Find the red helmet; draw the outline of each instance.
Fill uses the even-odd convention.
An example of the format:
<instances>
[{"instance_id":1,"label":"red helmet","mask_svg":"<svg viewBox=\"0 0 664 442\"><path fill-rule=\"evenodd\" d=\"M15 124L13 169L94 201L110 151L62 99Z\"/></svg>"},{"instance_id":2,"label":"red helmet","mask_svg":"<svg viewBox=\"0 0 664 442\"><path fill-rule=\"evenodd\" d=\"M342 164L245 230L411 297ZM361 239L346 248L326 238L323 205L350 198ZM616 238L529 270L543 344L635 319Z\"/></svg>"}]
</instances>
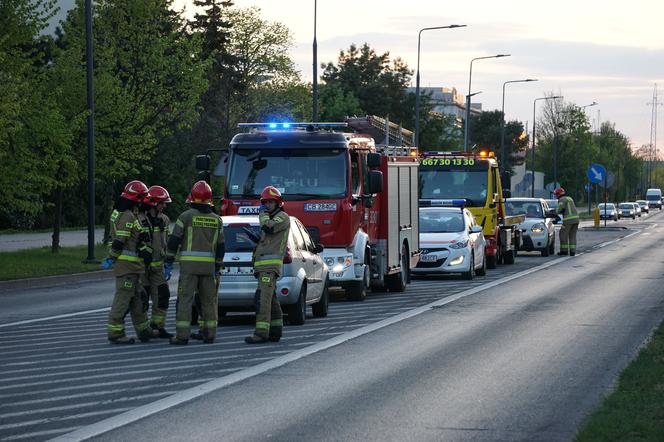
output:
<instances>
[{"instance_id":1,"label":"red helmet","mask_svg":"<svg viewBox=\"0 0 664 442\"><path fill-rule=\"evenodd\" d=\"M122 197L135 202L142 202L148 192L147 186L143 182L136 180L134 180L127 183L120 197Z\"/></svg>"},{"instance_id":2,"label":"red helmet","mask_svg":"<svg viewBox=\"0 0 664 442\"><path fill-rule=\"evenodd\" d=\"M279 190L272 186L267 186L262 192L260 198L261 203L263 203L267 200L272 200L276 201L276 202L279 207L283 206L283 200L281 194Z\"/></svg>"},{"instance_id":3,"label":"red helmet","mask_svg":"<svg viewBox=\"0 0 664 442\"><path fill-rule=\"evenodd\" d=\"M559 198L565 195L566 192L565 192L564 188L560 187L558 188L556 188L553 193L556 198Z\"/></svg>"},{"instance_id":4,"label":"red helmet","mask_svg":"<svg viewBox=\"0 0 664 442\"><path fill-rule=\"evenodd\" d=\"M146 196L143 202L148 205L155 207L161 202L168 203L172 202L172 201L168 192L164 187L155 185L150 187Z\"/></svg>"},{"instance_id":5,"label":"red helmet","mask_svg":"<svg viewBox=\"0 0 664 442\"><path fill-rule=\"evenodd\" d=\"M194 184L188 197L186 201L187 203L200 204L206 204L213 205L213 195L212 190L208 183L204 180L200 180Z\"/></svg>"}]
</instances>

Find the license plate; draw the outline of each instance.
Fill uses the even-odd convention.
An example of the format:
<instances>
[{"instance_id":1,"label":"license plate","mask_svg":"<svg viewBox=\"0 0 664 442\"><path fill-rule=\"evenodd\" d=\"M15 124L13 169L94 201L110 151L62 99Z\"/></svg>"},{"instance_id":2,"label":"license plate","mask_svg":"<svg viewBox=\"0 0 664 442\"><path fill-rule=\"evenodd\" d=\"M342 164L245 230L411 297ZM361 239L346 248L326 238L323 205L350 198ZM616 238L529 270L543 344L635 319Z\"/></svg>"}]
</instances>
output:
<instances>
[{"instance_id":1,"label":"license plate","mask_svg":"<svg viewBox=\"0 0 664 442\"><path fill-rule=\"evenodd\" d=\"M333 273L333 277L339 278L343 276L343 273Z\"/></svg>"},{"instance_id":2,"label":"license plate","mask_svg":"<svg viewBox=\"0 0 664 442\"><path fill-rule=\"evenodd\" d=\"M434 262L438 260L439 259L437 255L424 255L419 259L424 262Z\"/></svg>"},{"instance_id":3,"label":"license plate","mask_svg":"<svg viewBox=\"0 0 664 442\"><path fill-rule=\"evenodd\" d=\"M236 275L252 275L253 273L253 268L249 267L226 267L224 272L225 274Z\"/></svg>"}]
</instances>

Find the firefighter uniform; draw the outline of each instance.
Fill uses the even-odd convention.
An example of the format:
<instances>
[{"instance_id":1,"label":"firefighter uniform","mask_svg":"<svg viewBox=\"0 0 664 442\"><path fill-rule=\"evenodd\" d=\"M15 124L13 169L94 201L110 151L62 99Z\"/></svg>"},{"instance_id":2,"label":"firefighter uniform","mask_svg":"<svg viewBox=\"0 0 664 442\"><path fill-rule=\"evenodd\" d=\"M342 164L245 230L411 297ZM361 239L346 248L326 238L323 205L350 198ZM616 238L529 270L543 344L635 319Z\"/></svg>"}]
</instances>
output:
<instances>
[{"instance_id":1,"label":"firefighter uniform","mask_svg":"<svg viewBox=\"0 0 664 442\"><path fill-rule=\"evenodd\" d=\"M170 235L170 220L166 214L158 213L153 218L148 210L145 219L147 226L150 231L152 241L151 245L153 249L152 260L146 270L143 282L144 288L149 295L152 307L150 324L152 328L159 331L161 337L169 337L165 331L165 321L170 298L170 293L168 285L164 275L164 261L168 236Z\"/></svg>"},{"instance_id":2,"label":"firefighter uniform","mask_svg":"<svg viewBox=\"0 0 664 442\"><path fill-rule=\"evenodd\" d=\"M204 180L195 184L187 201L191 203L191 209L184 212L178 217L172 234L169 239L166 255L166 262L172 262L178 253L180 265L180 276L178 286L178 299L176 317L176 336L169 341L173 344L186 344L190 336L192 313L192 303L196 292L201 302L199 325L205 343L212 343L216 337L219 271L223 263L224 247L223 225L221 218L212 211L212 191Z\"/></svg>"},{"instance_id":3,"label":"firefighter uniform","mask_svg":"<svg viewBox=\"0 0 664 442\"><path fill-rule=\"evenodd\" d=\"M268 340L277 341L281 338L283 326L283 314L276 293L276 280L282 272L284 254L289 236L290 226L290 219L288 215L281 207L281 196L277 189L270 186L261 195L262 202L268 199L266 193L273 189L274 195L279 204L271 213L263 209L259 214L259 220L262 232L254 253L254 274L258 281L258 288L255 295L256 321L254 334L244 339L248 343L260 343Z\"/></svg>"},{"instance_id":4,"label":"firefighter uniform","mask_svg":"<svg viewBox=\"0 0 664 442\"><path fill-rule=\"evenodd\" d=\"M133 343L133 339L125 337L124 316L129 312L138 337L143 342L148 342L152 334L149 328L149 321L144 310L141 298L142 288L140 284L140 278L145 269L141 251L145 234L140 222L137 217L136 201L128 203L121 198L122 209L114 210L111 216L111 226L112 242L109 251L109 257L105 259L109 267L112 265L116 279L116 290L108 319L107 332L109 341L113 343ZM135 182L131 182L127 186L123 195L127 194L127 188Z\"/></svg>"},{"instance_id":5,"label":"firefighter uniform","mask_svg":"<svg viewBox=\"0 0 664 442\"><path fill-rule=\"evenodd\" d=\"M576 252L576 236L579 224L579 217L577 209L573 200L570 196L564 195L564 189L562 193L559 192L556 196L561 195L558 197L559 205L558 203L557 213L563 215L563 223L559 233L560 243L560 255L569 255L574 256Z\"/></svg>"}]
</instances>

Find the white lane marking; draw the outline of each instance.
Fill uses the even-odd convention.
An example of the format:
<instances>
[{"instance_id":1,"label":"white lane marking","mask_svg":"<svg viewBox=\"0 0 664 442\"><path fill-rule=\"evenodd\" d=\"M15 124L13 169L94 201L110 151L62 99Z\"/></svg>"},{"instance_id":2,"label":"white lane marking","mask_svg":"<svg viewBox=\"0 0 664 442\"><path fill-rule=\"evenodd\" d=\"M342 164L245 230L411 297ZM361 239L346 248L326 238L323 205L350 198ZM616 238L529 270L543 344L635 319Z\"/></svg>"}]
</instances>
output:
<instances>
[{"instance_id":1,"label":"white lane marking","mask_svg":"<svg viewBox=\"0 0 664 442\"><path fill-rule=\"evenodd\" d=\"M282 366L305 357L339 345L351 340L429 311L434 307L442 306L489 289L572 259L572 257L562 257L547 262L540 265L488 283L484 285L461 292L369 325L312 345L266 362L177 393L173 395L135 409L82 428L55 438L54 441L61 442L82 441L126 425L209 393Z\"/></svg>"},{"instance_id":2,"label":"white lane marking","mask_svg":"<svg viewBox=\"0 0 664 442\"><path fill-rule=\"evenodd\" d=\"M4 324L0 324L0 328L4 328L11 327L19 325L37 323L35 322L40 322L56 320L62 318L67 318L85 315L88 314L106 312L110 311L110 307L105 308L97 309L64 314L47 317L26 320L10 323Z\"/></svg>"},{"instance_id":3,"label":"white lane marking","mask_svg":"<svg viewBox=\"0 0 664 442\"><path fill-rule=\"evenodd\" d=\"M20 391L15 393L5 394L0 394L0 399L15 397L24 397L29 395L58 393L63 391L67 392L78 389L82 389L113 386L134 383L138 383L149 382L159 380L164 378L164 376L158 376L150 378L144 378L115 381L90 384L86 384L75 386L68 386L45 390Z\"/></svg>"},{"instance_id":4,"label":"white lane marking","mask_svg":"<svg viewBox=\"0 0 664 442\"><path fill-rule=\"evenodd\" d=\"M3 438L2 441L8 441L26 439L33 438L39 436L46 436L65 433L77 429L81 427L72 427L41 431L9 436Z\"/></svg>"},{"instance_id":5,"label":"white lane marking","mask_svg":"<svg viewBox=\"0 0 664 442\"><path fill-rule=\"evenodd\" d=\"M19 422L5 425L0 425L0 430L24 427L63 421L105 415L124 412L132 409L132 407L124 407L122 408L108 409L106 410L91 412L77 414L60 417L52 417Z\"/></svg>"}]
</instances>

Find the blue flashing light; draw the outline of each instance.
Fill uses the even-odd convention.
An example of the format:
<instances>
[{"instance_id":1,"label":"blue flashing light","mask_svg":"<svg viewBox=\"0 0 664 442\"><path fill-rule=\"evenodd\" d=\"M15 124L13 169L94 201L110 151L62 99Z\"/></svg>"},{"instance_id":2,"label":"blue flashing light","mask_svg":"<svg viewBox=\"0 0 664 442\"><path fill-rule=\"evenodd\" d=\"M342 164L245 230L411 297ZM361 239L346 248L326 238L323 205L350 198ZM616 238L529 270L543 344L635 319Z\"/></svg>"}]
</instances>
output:
<instances>
[{"instance_id":1,"label":"blue flashing light","mask_svg":"<svg viewBox=\"0 0 664 442\"><path fill-rule=\"evenodd\" d=\"M269 123L268 127L271 129L276 129L277 127L277 123Z\"/></svg>"},{"instance_id":2,"label":"blue flashing light","mask_svg":"<svg viewBox=\"0 0 664 442\"><path fill-rule=\"evenodd\" d=\"M425 207L454 207L461 208L465 207L467 202L466 199L433 199L431 200L420 200L420 206Z\"/></svg>"},{"instance_id":3,"label":"blue flashing light","mask_svg":"<svg viewBox=\"0 0 664 442\"><path fill-rule=\"evenodd\" d=\"M283 123L282 126L284 129L289 129L291 126L291 124L289 123Z\"/></svg>"}]
</instances>

